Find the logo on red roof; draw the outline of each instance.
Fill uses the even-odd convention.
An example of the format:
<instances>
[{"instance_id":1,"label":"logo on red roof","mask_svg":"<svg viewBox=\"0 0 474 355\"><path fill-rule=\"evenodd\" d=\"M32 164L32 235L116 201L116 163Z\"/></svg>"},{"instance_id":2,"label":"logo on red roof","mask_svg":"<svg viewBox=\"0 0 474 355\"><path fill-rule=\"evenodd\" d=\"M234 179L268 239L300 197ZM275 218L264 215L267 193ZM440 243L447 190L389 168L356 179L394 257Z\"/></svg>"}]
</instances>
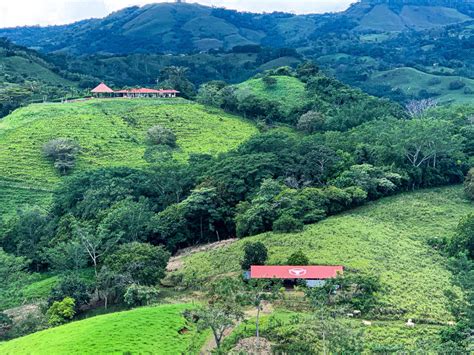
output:
<instances>
[{"instance_id":1,"label":"logo on red roof","mask_svg":"<svg viewBox=\"0 0 474 355\"><path fill-rule=\"evenodd\" d=\"M294 276L299 277L305 275L307 272L307 270L302 268L292 268L294 269L289 269L289 274L293 275Z\"/></svg>"}]
</instances>

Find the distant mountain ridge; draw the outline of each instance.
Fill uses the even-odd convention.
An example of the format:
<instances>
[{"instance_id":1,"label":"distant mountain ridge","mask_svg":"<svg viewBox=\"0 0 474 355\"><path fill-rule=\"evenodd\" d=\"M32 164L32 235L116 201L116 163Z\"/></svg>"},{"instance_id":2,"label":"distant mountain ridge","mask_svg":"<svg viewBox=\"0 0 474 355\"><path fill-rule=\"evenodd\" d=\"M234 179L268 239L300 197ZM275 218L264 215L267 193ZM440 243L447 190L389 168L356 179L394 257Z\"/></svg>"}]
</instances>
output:
<instances>
[{"instance_id":1,"label":"distant mountain ridge","mask_svg":"<svg viewBox=\"0 0 474 355\"><path fill-rule=\"evenodd\" d=\"M338 27L338 21L347 21L347 29L354 31L388 31L421 30L461 23L472 20L474 16L474 0L364 0L354 4L344 12L335 14L313 15L297 15L284 13L258 14L205 6L197 4L173 3L152 4L141 7L134 6L113 13L102 19L90 19L67 25L46 27L23 27L0 29L0 36L6 37L19 44L45 52L65 52L75 54L89 54L102 53L117 54L140 53L187 53L219 49L229 50L236 46L255 45L279 47L303 48L309 45L311 38Z\"/></svg>"}]
</instances>

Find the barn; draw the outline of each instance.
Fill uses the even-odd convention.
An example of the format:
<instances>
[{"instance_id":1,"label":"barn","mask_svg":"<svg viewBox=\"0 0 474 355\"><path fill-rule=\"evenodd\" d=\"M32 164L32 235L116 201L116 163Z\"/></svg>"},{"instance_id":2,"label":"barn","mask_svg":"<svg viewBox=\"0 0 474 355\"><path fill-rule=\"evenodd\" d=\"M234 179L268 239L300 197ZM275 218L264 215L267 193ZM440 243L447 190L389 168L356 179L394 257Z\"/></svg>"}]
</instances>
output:
<instances>
[{"instance_id":1,"label":"barn","mask_svg":"<svg viewBox=\"0 0 474 355\"><path fill-rule=\"evenodd\" d=\"M324 286L325 280L333 278L343 274L343 266L278 266L256 265L252 265L251 268L249 278L252 279L277 279L293 281L300 280L305 280L307 286L310 287Z\"/></svg>"}]
</instances>

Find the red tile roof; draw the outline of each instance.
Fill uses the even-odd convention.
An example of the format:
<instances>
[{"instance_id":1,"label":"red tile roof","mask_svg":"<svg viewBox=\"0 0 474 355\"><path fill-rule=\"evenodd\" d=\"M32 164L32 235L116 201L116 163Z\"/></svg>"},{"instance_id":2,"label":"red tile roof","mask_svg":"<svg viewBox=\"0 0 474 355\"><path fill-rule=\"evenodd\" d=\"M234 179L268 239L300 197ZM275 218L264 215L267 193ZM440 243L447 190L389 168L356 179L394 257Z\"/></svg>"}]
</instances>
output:
<instances>
[{"instance_id":1,"label":"red tile roof","mask_svg":"<svg viewBox=\"0 0 474 355\"><path fill-rule=\"evenodd\" d=\"M144 88L137 88L139 89L135 89L123 90L115 91L116 93L129 94L151 94L155 93L158 94L175 93L179 93L179 91L173 90L162 90L164 89L159 90Z\"/></svg>"},{"instance_id":2,"label":"red tile roof","mask_svg":"<svg viewBox=\"0 0 474 355\"><path fill-rule=\"evenodd\" d=\"M335 278L339 273L343 274L343 266L251 266L250 278L261 279L269 279L273 278L278 279L322 279Z\"/></svg>"},{"instance_id":3,"label":"red tile roof","mask_svg":"<svg viewBox=\"0 0 474 355\"><path fill-rule=\"evenodd\" d=\"M105 84L102 81L97 87L90 91L93 93L113 93L114 91Z\"/></svg>"}]
</instances>

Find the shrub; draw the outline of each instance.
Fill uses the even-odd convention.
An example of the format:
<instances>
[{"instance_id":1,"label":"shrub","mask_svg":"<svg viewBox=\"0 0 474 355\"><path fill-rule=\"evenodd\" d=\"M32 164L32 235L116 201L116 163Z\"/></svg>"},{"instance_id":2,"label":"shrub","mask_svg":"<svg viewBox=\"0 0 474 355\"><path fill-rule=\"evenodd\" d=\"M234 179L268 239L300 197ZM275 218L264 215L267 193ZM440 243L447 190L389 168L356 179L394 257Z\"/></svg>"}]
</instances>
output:
<instances>
[{"instance_id":1,"label":"shrub","mask_svg":"<svg viewBox=\"0 0 474 355\"><path fill-rule=\"evenodd\" d=\"M142 306L149 305L156 302L160 293L158 289L154 287L145 286L133 284L128 287L125 293L124 298L125 303L129 306L132 307Z\"/></svg>"},{"instance_id":2,"label":"shrub","mask_svg":"<svg viewBox=\"0 0 474 355\"><path fill-rule=\"evenodd\" d=\"M48 323L52 326L56 326L65 323L73 318L75 314L75 301L72 297L67 297L60 301L55 301L52 305L48 310L46 314L48 318Z\"/></svg>"},{"instance_id":3,"label":"shrub","mask_svg":"<svg viewBox=\"0 0 474 355\"><path fill-rule=\"evenodd\" d=\"M148 142L152 145L163 145L171 147L176 147L176 136L173 131L169 129L159 125L150 128L147 132L147 136Z\"/></svg>"},{"instance_id":4,"label":"shrub","mask_svg":"<svg viewBox=\"0 0 474 355\"><path fill-rule=\"evenodd\" d=\"M241 263L242 270L249 270L251 265L265 265L268 257L268 252L266 248L263 243L259 242L253 243L246 243L244 246L244 257Z\"/></svg>"},{"instance_id":5,"label":"shrub","mask_svg":"<svg viewBox=\"0 0 474 355\"><path fill-rule=\"evenodd\" d=\"M459 80L456 80L449 83L449 90L458 90L464 88L466 84L463 82Z\"/></svg>"},{"instance_id":6,"label":"shrub","mask_svg":"<svg viewBox=\"0 0 474 355\"><path fill-rule=\"evenodd\" d=\"M54 166L60 173L64 175L68 173L73 169L75 165L76 157L80 150L79 144L72 140L67 138L58 138L50 141L43 146L43 154L54 162Z\"/></svg>"},{"instance_id":7,"label":"shrub","mask_svg":"<svg viewBox=\"0 0 474 355\"><path fill-rule=\"evenodd\" d=\"M469 172L465 180L464 187L465 194L472 200L474 200L474 168L472 168Z\"/></svg>"},{"instance_id":8,"label":"shrub","mask_svg":"<svg viewBox=\"0 0 474 355\"><path fill-rule=\"evenodd\" d=\"M283 215L273 222L273 231L277 232L278 233L287 233L301 231L303 228L303 222L287 214L283 214Z\"/></svg>"},{"instance_id":9,"label":"shrub","mask_svg":"<svg viewBox=\"0 0 474 355\"><path fill-rule=\"evenodd\" d=\"M325 121L325 117L320 112L314 111L309 111L301 116L298 121L297 125L297 129L306 133L310 134L324 129Z\"/></svg>"},{"instance_id":10,"label":"shrub","mask_svg":"<svg viewBox=\"0 0 474 355\"><path fill-rule=\"evenodd\" d=\"M288 265L297 266L304 265L308 265L311 263L310 262L307 256L301 251L303 250L299 250L290 255L287 262Z\"/></svg>"}]
</instances>

